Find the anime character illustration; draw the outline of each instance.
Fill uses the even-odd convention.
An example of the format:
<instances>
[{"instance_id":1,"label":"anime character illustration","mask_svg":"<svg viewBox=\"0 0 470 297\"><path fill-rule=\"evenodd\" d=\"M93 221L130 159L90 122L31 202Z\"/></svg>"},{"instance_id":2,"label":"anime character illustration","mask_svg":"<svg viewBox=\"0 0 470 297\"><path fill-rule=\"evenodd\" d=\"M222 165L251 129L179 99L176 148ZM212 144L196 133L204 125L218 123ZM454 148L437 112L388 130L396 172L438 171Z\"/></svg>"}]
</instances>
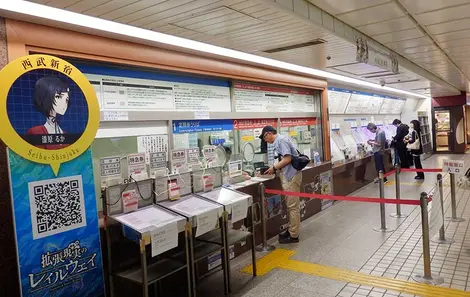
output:
<instances>
[{"instance_id":1,"label":"anime character illustration","mask_svg":"<svg viewBox=\"0 0 470 297\"><path fill-rule=\"evenodd\" d=\"M65 138L63 134L67 133L60 128L58 117L63 116L66 112L70 104L70 91L66 83L57 77L43 77L36 81L33 98L33 104L36 110L40 112L47 119L43 125L35 126L31 128L27 131L27 135L37 135L42 137L40 143L32 143L37 147L51 150L63 148L69 146L63 142Z\"/></svg>"}]
</instances>

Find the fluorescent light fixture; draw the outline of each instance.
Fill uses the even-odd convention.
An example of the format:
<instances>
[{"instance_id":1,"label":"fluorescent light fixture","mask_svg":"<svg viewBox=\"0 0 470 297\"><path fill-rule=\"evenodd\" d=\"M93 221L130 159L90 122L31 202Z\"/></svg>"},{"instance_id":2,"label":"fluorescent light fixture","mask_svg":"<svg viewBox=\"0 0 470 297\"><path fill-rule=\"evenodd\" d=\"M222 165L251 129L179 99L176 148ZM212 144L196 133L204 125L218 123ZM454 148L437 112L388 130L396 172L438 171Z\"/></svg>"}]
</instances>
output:
<instances>
[{"instance_id":1,"label":"fluorescent light fixture","mask_svg":"<svg viewBox=\"0 0 470 297\"><path fill-rule=\"evenodd\" d=\"M204 43L174 36L149 30L89 16L52 7L21 0L0 0L0 10L12 12L50 20L78 26L130 37L154 42L198 51L248 62L287 70L309 75L377 90L415 97L422 98L427 98L427 96L407 91L389 87L353 78L340 75L317 69L297 65L272 59L238 51Z\"/></svg>"}]
</instances>

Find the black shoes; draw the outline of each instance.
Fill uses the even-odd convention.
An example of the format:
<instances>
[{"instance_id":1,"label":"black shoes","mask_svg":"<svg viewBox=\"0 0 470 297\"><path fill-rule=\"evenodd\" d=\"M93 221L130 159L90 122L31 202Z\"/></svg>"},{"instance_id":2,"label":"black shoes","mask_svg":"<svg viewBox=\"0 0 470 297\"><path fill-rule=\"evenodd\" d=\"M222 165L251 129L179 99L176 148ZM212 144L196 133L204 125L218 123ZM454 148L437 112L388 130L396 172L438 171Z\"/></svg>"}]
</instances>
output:
<instances>
[{"instance_id":1,"label":"black shoes","mask_svg":"<svg viewBox=\"0 0 470 297\"><path fill-rule=\"evenodd\" d=\"M426 178L419 176L415 176L415 180L423 180Z\"/></svg>"},{"instance_id":2,"label":"black shoes","mask_svg":"<svg viewBox=\"0 0 470 297\"><path fill-rule=\"evenodd\" d=\"M297 243L299 242L299 238L298 237L296 238L291 237L289 232L287 230L286 232L279 234L279 243L282 244Z\"/></svg>"}]
</instances>

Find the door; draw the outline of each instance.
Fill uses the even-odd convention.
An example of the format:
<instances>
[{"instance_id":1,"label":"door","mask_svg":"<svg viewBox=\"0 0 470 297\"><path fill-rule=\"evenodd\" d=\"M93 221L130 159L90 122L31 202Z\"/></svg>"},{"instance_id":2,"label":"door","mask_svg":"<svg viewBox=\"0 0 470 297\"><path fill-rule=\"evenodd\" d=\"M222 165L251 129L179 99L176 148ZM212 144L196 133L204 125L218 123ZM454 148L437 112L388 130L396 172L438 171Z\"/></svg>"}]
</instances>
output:
<instances>
[{"instance_id":1,"label":"door","mask_svg":"<svg viewBox=\"0 0 470 297\"><path fill-rule=\"evenodd\" d=\"M434 109L434 120L433 118L435 135L434 139L435 147L435 152L465 153L466 144L465 143L465 131L464 110L463 106L453 106L455 107L437 108Z\"/></svg>"},{"instance_id":2,"label":"door","mask_svg":"<svg viewBox=\"0 0 470 297\"><path fill-rule=\"evenodd\" d=\"M451 115L450 110L446 109L435 109L434 114L435 143L435 152L448 152L452 151L453 144L451 134L452 134L451 123Z\"/></svg>"}]
</instances>

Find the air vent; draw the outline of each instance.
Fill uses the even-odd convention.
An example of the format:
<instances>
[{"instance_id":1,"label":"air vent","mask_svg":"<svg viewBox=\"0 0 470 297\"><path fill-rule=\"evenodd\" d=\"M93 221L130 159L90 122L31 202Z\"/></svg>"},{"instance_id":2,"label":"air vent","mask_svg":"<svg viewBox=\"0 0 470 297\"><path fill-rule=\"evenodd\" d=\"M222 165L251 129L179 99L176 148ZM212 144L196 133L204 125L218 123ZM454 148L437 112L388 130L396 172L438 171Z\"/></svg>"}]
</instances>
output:
<instances>
[{"instance_id":1,"label":"air vent","mask_svg":"<svg viewBox=\"0 0 470 297\"><path fill-rule=\"evenodd\" d=\"M313 46L321 44L326 43L326 41L322 39L315 39L315 40L308 42L282 47L266 50L263 52L270 53L274 53L286 51L296 49L312 46Z\"/></svg>"}]
</instances>

